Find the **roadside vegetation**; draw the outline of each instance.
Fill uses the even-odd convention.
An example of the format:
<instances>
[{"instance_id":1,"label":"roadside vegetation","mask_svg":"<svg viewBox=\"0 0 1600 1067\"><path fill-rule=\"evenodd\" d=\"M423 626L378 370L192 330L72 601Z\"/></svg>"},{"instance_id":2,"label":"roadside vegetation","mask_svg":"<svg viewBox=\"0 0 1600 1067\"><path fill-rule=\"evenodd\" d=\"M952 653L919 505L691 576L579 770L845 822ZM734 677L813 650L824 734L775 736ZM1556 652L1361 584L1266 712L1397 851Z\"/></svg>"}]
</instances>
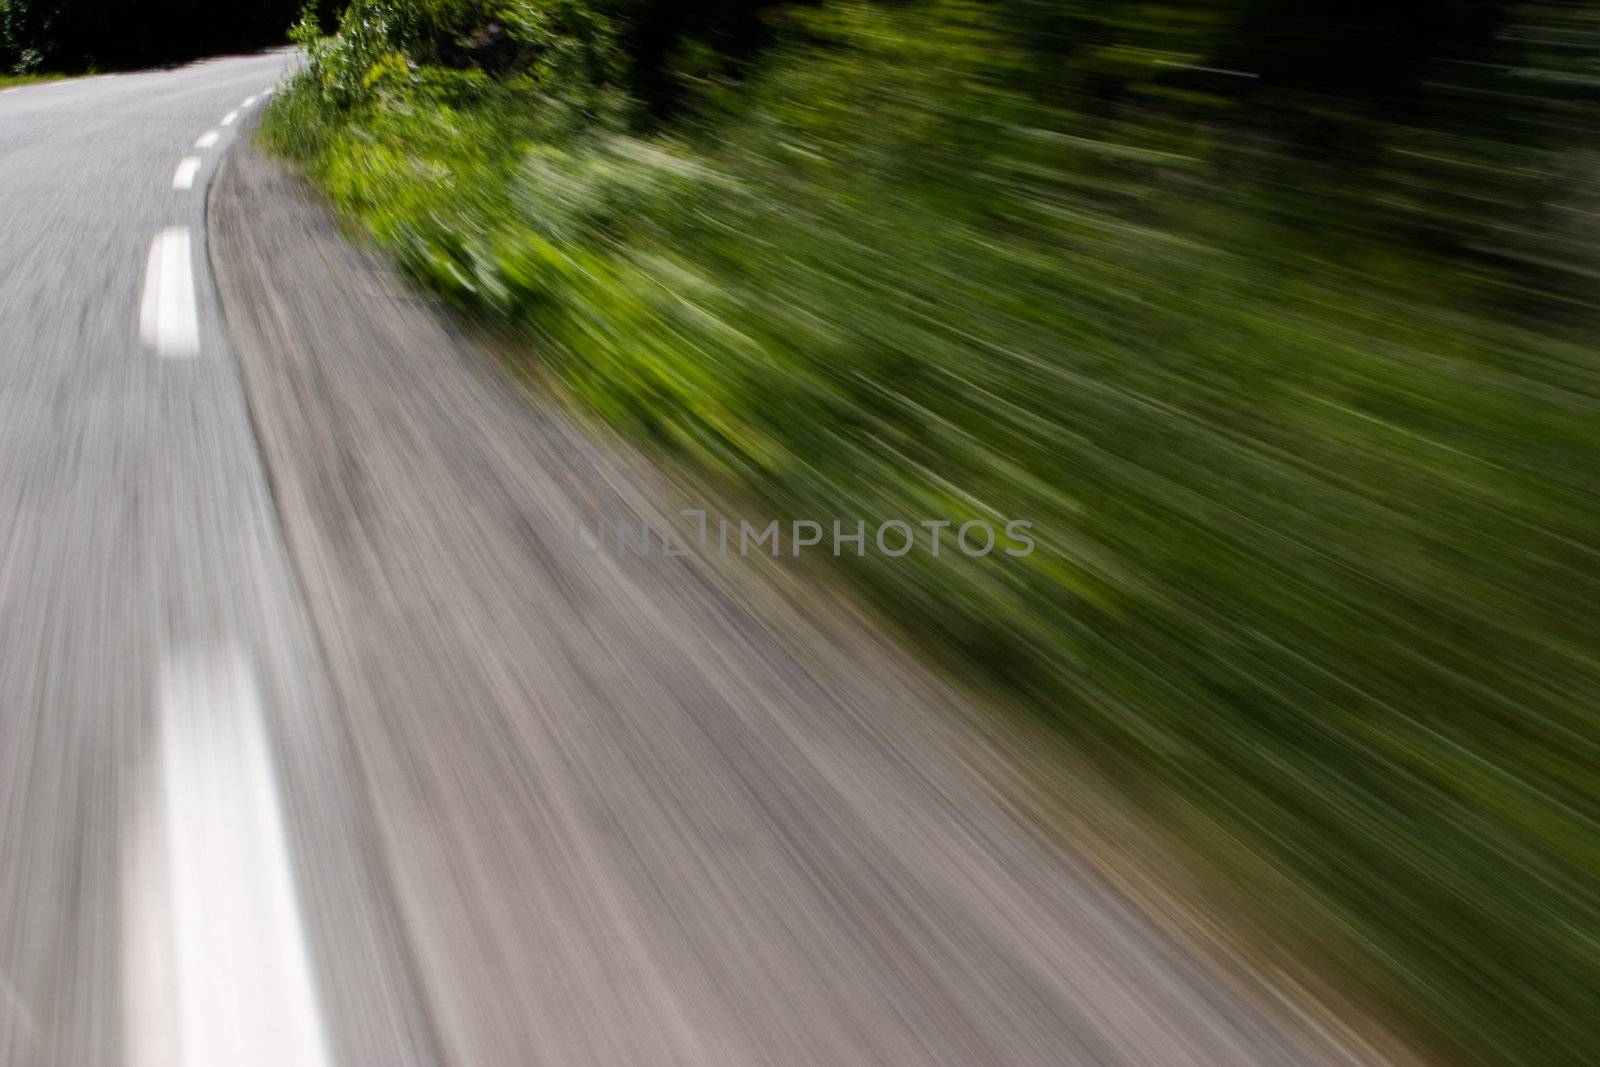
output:
<instances>
[{"instance_id":1,"label":"roadside vegetation","mask_svg":"<svg viewBox=\"0 0 1600 1067\"><path fill-rule=\"evenodd\" d=\"M0 73L0 89L10 88L24 85L28 85L53 80L60 76L50 75L42 75L32 74L28 75L8 74Z\"/></svg>"},{"instance_id":2,"label":"roadside vegetation","mask_svg":"<svg viewBox=\"0 0 1600 1067\"><path fill-rule=\"evenodd\" d=\"M1578 3L1361 5L1217 0L1168 8L1085 0L679 5L660 0L356 0L333 25L300 24L309 62L271 107L265 134L419 279L462 307L516 330L584 402L636 437L734 481L775 513L804 518L1032 520L1034 555L844 555L839 564L884 613L976 678L1003 685L1114 770L1138 801L1235 874L1243 891L1331 975L1454 1062L1491 1065L1600 1063L1600 307L1600 138L1596 137L1600 10Z\"/></svg>"}]
</instances>

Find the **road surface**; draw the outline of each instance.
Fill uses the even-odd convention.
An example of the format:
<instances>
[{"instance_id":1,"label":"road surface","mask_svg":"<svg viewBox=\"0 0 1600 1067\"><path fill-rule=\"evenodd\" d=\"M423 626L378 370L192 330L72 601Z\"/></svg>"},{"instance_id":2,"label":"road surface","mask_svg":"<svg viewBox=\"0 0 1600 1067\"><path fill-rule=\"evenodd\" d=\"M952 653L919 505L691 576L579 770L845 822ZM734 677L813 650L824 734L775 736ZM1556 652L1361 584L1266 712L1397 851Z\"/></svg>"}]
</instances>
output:
<instances>
[{"instance_id":1,"label":"road surface","mask_svg":"<svg viewBox=\"0 0 1600 1067\"><path fill-rule=\"evenodd\" d=\"M1371 1061L1354 1040L1301 1023L1178 945L1015 803L1038 770L1018 740L792 570L751 575L718 560L586 554L573 524L683 505L677 488L518 389L476 345L368 253L350 248L298 183L240 139L290 60L277 53L23 88L0 97L0 573L0 1065L169 1065L883 1064L1308 1065Z\"/></svg>"}]
</instances>

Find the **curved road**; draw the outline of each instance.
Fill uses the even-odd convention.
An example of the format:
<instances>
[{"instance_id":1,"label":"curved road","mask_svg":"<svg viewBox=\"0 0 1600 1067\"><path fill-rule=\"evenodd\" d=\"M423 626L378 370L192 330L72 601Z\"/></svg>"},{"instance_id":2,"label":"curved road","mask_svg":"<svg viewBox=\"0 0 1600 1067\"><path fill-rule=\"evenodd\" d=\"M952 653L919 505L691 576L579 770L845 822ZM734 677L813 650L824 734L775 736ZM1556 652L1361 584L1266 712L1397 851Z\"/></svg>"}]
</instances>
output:
<instances>
[{"instance_id":1,"label":"curved road","mask_svg":"<svg viewBox=\"0 0 1600 1067\"><path fill-rule=\"evenodd\" d=\"M0 958L0 1065L359 1065L1048 1063L1162 1067L1369 1062L1354 1040L1295 1023L1183 949L1028 818L1028 743L973 709L854 617L781 572L757 580L710 559L587 556L572 543L575 521L643 513L679 492L546 407L531 408L488 358L367 254L348 247L304 191L239 137L290 60L280 52L0 93L0 516Z\"/></svg>"}]
</instances>

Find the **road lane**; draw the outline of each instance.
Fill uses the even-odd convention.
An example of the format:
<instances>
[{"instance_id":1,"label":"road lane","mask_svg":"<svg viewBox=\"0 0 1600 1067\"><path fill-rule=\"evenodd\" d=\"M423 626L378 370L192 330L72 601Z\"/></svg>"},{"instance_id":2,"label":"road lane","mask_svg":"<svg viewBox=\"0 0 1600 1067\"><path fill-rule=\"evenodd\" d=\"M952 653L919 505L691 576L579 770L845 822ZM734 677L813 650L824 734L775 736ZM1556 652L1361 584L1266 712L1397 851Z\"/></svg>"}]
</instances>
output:
<instances>
[{"instance_id":1,"label":"road lane","mask_svg":"<svg viewBox=\"0 0 1600 1067\"><path fill-rule=\"evenodd\" d=\"M281 53L27 87L0 98L0 516L0 859L0 1065L200 1064L218 1044L203 1019L303 1014L311 994L337 1063L387 1064L437 1062L385 890L337 709L278 530L234 359L222 330L207 266L203 194L234 128L193 149L196 139L277 80L289 60ZM293 970L247 936L263 914L282 922L287 900L302 927L310 974L297 986ZM175 665L220 661L250 684L248 701L227 684L176 684L195 699L173 699ZM253 912L234 878L247 877L253 891L271 878L248 876L252 847L283 858L281 890ZM184 753L229 753L244 745L243 772L203 777ZM267 1036L255 1055L304 1047L307 1040ZM233 863L215 863L229 826L240 830ZM275 825L284 827L279 851L256 839ZM197 832L195 799L207 797L211 819ZM199 158L178 184L174 170L188 153ZM256 748L215 737L260 738Z\"/></svg>"}]
</instances>

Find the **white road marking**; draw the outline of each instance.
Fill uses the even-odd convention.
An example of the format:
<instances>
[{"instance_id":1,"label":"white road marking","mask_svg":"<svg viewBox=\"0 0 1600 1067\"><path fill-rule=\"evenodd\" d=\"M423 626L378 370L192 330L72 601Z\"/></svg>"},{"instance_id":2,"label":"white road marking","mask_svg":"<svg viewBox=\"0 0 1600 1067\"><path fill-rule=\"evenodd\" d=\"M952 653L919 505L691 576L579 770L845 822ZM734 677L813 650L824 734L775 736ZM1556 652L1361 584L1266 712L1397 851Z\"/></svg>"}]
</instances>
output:
<instances>
[{"instance_id":1,"label":"white road marking","mask_svg":"<svg viewBox=\"0 0 1600 1067\"><path fill-rule=\"evenodd\" d=\"M206 149L216 144L220 136L220 131L216 130L209 130L202 134L196 141L193 147L200 149Z\"/></svg>"},{"instance_id":2,"label":"white road marking","mask_svg":"<svg viewBox=\"0 0 1600 1067\"><path fill-rule=\"evenodd\" d=\"M241 109L247 109L255 105L259 98L257 95L251 95L244 100L241 105Z\"/></svg>"},{"instance_id":3,"label":"white road marking","mask_svg":"<svg viewBox=\"0 0 1600 1067\"><path fill-rule=\"evenodd\" d=\"M0 971L0 1006L4 1006L5 1011L0 1011L0 1019L14 1019L14 1030L22 1039L23 1048L32 1047L37 1033L37 1026L32 1014L4 971Z\"/></svg>"},{"instance_id":4,"label":"white road marking","mask_svg":"<svg viewBox=\"0 0 1600 1067\"><path fill-rule=\"evenodd\" d=\"M239 111L236 109L228 112L220 121L220 125L225 126L231 125L238 117Z\"/></svg>"},{"instance_id":5,"label":"white road marking","mask_svg":"<svg viewBox=\"0 0 1600 1067\"><path fill-rule=\"evenodd\" d=\"M152 242L148 258L140 316L140 334L143 341L165 357L194 356L199 352L198 324L192 268L189 231L186 227L176 226L163 229Z\"/></svg>"},{"instance_id":6,"label":"white road marking","mask_svg":"<svg viewBox=\"0 0 1600 1067\"><path fill-rule=\"evenodd\" d=\"M66 77L39 81L0 90L0 95L21 91L25 89L41 89L66 85L91 80L90 76L81 76L79 77Z\"/></svg>"},{"instance_id":7,"label":"white road marking","mask_svg":"<svg viewBox=\"0 0 1600 1067\"><path fill-rule=\"evenodd\" d=\"M159 781L133 843L142 855L129 873L129 1037L134 1067L328 1067L330 1060L299 908L259 693L248 660L238 648L178 657L163 665L159 685Z\"/></svg>"},{"instance_id":8,"label":"white road marking","mask_svg":"<svg viewBox=\"0 0 1600 1067\"><path fill-rule=\"evenodd\" d=\"M192 188L194 180L201 163L200 157L195 156L188 156L180 160L172 180L172 188L178 190L188 190Z\"/></svg>"}]
</instances>

